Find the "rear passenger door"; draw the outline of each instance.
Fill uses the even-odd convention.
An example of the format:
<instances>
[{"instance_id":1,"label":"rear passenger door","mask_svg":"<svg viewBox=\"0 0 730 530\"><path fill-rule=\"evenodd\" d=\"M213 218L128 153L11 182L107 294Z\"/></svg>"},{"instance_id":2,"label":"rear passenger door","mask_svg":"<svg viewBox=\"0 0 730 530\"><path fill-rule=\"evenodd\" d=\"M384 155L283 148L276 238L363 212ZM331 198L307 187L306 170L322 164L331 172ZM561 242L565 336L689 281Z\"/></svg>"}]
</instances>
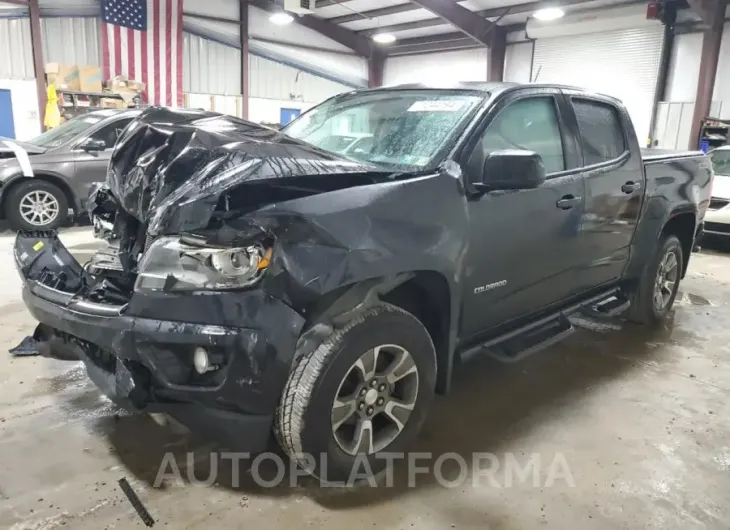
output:
<instances>
[{"instance_id":1,"label":"rear passenger door","mask_svg":"<svg viewBox=\"0 0 730 530\"><path fill-rule=\"evenodd\" d=\"M582 160L582 169L586 184L586 196L585 213L582 225L586 263L581 272L581 279L586 289L619 279L628 260L631 243L640 212L644 183L643 167L633 126L627 114L609 98L594 98L576 92L568 95L573 113Z\"/></svg>"}]
</instances>

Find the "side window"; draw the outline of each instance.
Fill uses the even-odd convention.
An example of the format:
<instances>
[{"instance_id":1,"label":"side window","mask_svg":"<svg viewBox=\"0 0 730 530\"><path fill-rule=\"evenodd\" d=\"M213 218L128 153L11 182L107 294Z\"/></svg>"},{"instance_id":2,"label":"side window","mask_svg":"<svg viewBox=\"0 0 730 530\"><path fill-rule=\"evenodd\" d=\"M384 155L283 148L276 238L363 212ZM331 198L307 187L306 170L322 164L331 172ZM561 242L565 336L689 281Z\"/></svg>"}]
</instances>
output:
<instances>
[{"instance_id":1,"label":"side window","mask_svg":"<svg viewBox=\"0 0 730 530\"><path fill-rule=\"evenodd\" d=\"M477 160L476 165L481 163L488 154L497 150L516 149L533 151L541 156L548 174L566 170L562 139L558 119L556 103L554 97L535 97L518 100L505 107L488 126L480 143L481 150L478 145L472 158ZM474 170L473 159L468 163Z\"/></svg>"},{"instance_id":2,"label":"side window","mask_svg":"<svg viewBox=\"0 0 730 530\"><path fill-rule=\"evenodd\" d=\"M611 105L593 101L573 98L572 102L575 110L581 138L581 145L586 166L605 162L619 158L627 148L621 121L616 109Z\"/></svg>"},{"instance_id":3,"label":"side window","mask_svg":"<svg viewBox=\"0 0 730 530\"><path fill-rule=\"evenodd\" d=\"M730 175L730 150L719 149L711 152L710 155L713 165L714 174L723 176Z\"/></svg>"},{"instance_id":4,"label":"side window","mask_svg":"<svg viewBox=\"0 0 730 530\"><path fill-rule=\"evenodd\" d=\"M94 133L93 133L91 138L103 140L108 148L113 148L117 140L126 127L132 121L132 117L115 121L103 127Z\"/></svg>"}]
</instances>

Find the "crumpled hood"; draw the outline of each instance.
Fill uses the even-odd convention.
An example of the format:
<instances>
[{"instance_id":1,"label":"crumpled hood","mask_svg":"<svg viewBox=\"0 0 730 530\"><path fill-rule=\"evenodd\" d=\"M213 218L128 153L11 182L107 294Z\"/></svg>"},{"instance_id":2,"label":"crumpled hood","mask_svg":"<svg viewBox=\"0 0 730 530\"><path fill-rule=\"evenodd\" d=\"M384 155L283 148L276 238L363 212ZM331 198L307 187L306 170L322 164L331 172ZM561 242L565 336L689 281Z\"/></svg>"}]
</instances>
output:
<instances>
[{"instance_id":1,"label":"crumpled hood","mask_svg":"<svg viewBox=\"0 0 730 530\"><path fill-rule=\"evenodd\" d=\"M127 128L114 149L108 170L107 185L118 203L127 213L146 224L150 234L177 233L206 227L222 196L228 193L246 196L246 190L233 190L243 184L275 181L276 187L312 188L318 176L330 176L327 190L354 185L343 176L341 186L331 184L341 175L374 172L376 168L348 160L289 137L277 131L227 115L196 110L176 110L154 107L144 112ZM276 193L271 192L269 203L278 199ZM265 204L266 200L259 192L257 201Z\"/></svg>"}]
</instances>

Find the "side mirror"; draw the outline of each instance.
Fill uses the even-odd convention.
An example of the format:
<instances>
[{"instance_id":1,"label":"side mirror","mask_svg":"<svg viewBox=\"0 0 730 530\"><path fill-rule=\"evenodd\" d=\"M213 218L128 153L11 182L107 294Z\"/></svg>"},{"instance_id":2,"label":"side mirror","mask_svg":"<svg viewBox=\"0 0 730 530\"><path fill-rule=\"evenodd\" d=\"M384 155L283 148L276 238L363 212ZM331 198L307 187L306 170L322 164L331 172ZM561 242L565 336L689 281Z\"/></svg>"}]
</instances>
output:
<instances>
[{"instance_id":1,"label":"side mirror","mask_svg":"<svg viewBox=\"0 0 730 530\"><path fill-rule=\"evenodd\" d=\"M481 191L520 189L530 189L540 187L547 179L542 157L533 151L521 150L500 150L491 153L485 158L481 182L476 182L475 187Z\"/></svg>"},{"instance_id":2,"label":"side mirror","mask_svg":"<svg viewBox=\"0 0 730 530\"><path fill-rule=\"evenodd\" d=\"M105 140L91 138L88 138L78 146L85 151L104 151L107 147Z\"/></svg>"}]
</instances>

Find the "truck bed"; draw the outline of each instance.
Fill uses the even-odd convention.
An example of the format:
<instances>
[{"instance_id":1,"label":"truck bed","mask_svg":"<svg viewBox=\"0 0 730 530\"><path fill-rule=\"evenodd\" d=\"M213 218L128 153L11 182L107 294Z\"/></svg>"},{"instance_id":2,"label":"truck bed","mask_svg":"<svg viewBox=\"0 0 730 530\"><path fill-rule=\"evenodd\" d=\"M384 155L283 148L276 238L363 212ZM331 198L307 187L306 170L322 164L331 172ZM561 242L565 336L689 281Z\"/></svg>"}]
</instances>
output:
<instances>
[{"instance_id":1,"label":"truck bed","mask_svg":"<svg viewBox=\"0 0 730 530\"><path fill-rule=\"evenodd\" d=\"M647 163L657 162L669 159L686 158L705 155L700 151L660 149L654 148L642 148L641 151L642 159Z\"/></svg>"}]
</instances>

